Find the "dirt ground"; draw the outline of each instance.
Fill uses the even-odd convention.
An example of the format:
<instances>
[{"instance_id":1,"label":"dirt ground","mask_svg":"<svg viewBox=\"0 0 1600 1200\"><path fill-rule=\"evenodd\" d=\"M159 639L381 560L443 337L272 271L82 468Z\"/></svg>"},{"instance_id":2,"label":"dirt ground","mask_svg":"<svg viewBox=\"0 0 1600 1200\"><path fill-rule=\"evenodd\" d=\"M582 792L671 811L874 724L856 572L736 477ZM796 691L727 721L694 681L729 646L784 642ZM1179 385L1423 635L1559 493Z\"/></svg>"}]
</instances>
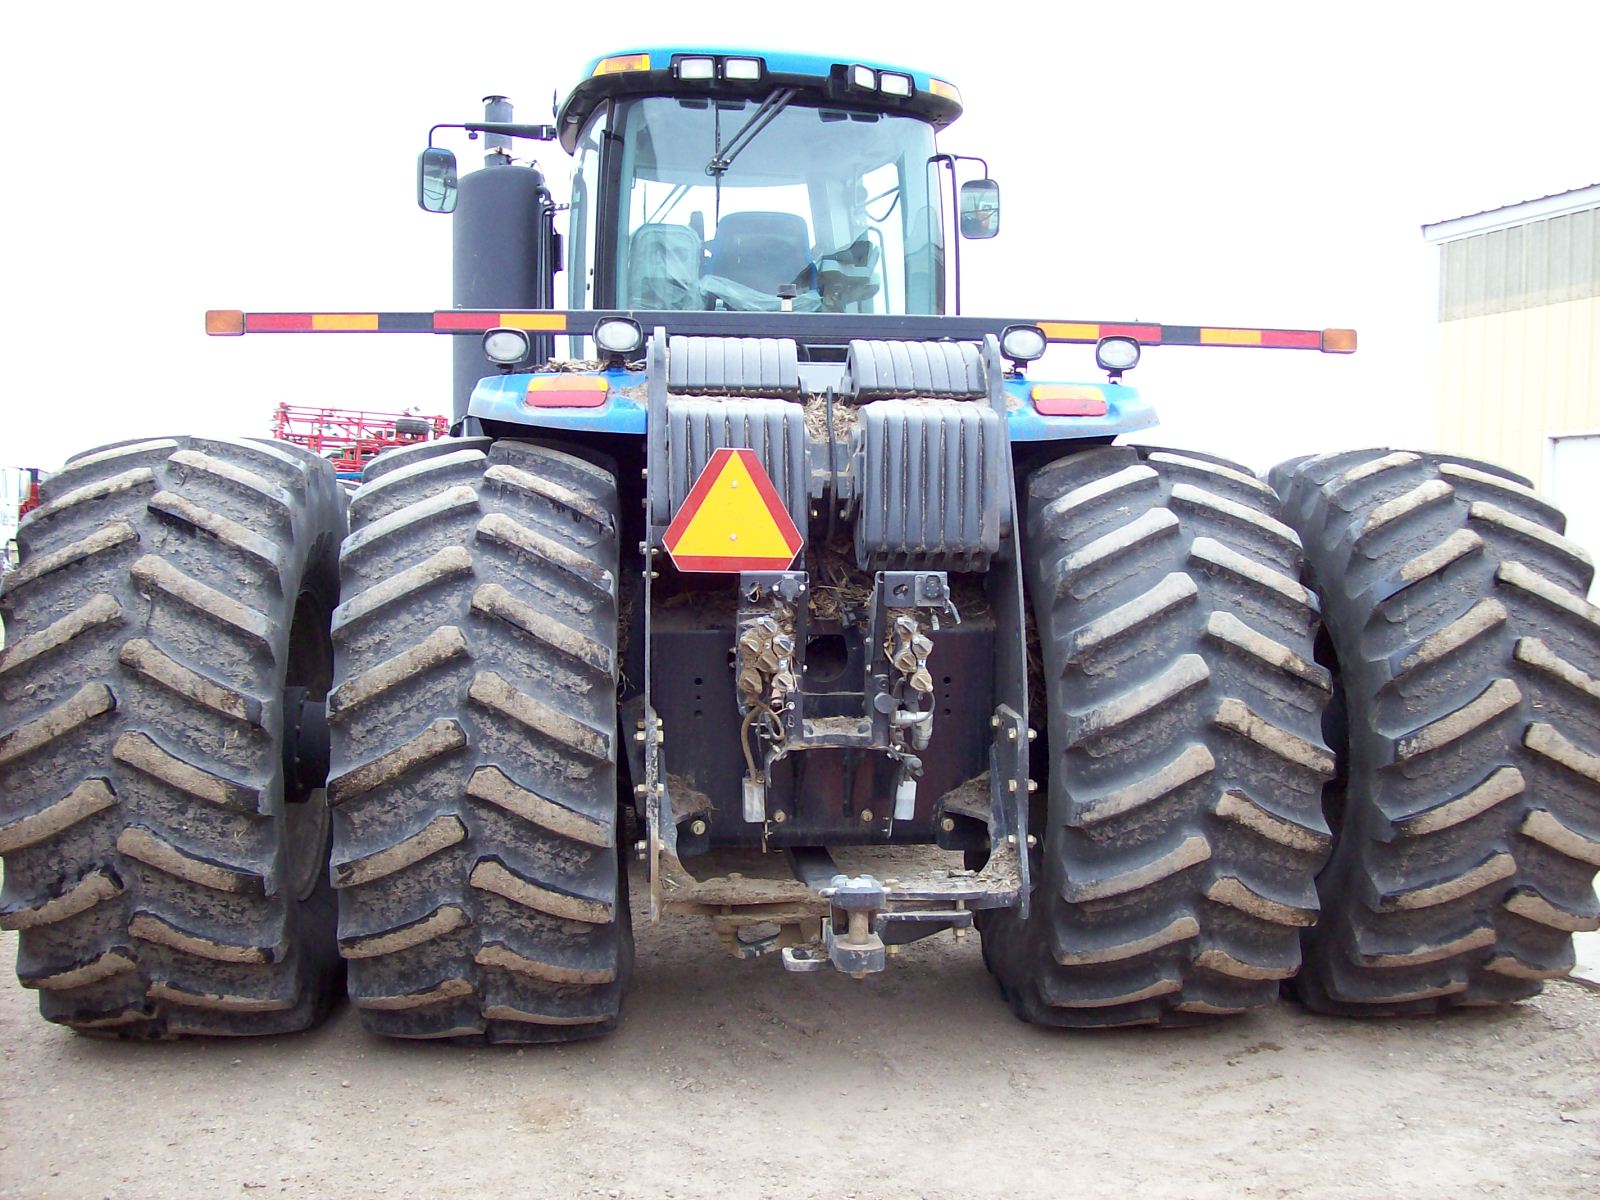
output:
<instances>
[{"instance_id":1,"label":"dirt ground","mask_svg":"<svg viewBox=\"0 0 1600 1200\"><path fill-rule=\"evenodd\" d=\"M1600 1195L1600 993L1568 982L1513 1010L1458 1013L1449 1019L1362 1023L1314 1017L1291 1005L1194 1031L1062 1034L1024 1026L1010 1017L982 968L975 936L957 944L948 934L908 949L884 975L859 983L833 973L787 976L775 962L740 963L722 955L707 927L680 918L656 928L639 920L639 964L622 1031L608 1041L556 1048L484 1049L387 1042L365 1035L348 1007L311 1035L263 1041L136 1045L87 1040L38 1020L33 996L13 981L14 937L0 945L0 1197L461 1197L737 1197L943 1198L1128 1196L1539 1197Z\"/></svg>"}]
</instances>

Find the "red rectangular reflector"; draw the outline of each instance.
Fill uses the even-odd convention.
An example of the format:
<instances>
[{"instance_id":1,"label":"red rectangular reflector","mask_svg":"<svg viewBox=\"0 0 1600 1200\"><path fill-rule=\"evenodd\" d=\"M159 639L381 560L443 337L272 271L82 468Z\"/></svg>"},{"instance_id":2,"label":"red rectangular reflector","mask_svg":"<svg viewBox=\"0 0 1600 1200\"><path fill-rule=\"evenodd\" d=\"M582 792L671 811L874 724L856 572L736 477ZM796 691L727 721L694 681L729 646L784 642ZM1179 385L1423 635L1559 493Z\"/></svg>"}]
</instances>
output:
<instances>
[{"instance_id":1,"label":"red rectangular reflector","mask_svg":"<svg viewBox=\"0 0 1600 1200\"><path fill-rule=\"evenodd\" d=\"M1085 385L1037 384L1030 390L1035 409L1043 416L1104 416L1108 410L1107 401L1099 389Z\"/></svg>"},{"instance_id":2,"label":"red rectangular reflector","mask_svg":"<svg viewBox=\"0 0 1600 1200\"><path fill-rule=\"evenodd\" d=\"M571 375L534 376L529 382L524 402L527 406L542 408L599 408L607 401L608 385L605 379L593 376Z\"/></svg>"},{"instance_id":3,"label":"red rectangular reflector","mask_svg":"<svg viewBox=\"0 0 1600 1200\"><path fill-rule=\"evenodd\" d=\"M1262 330L1260 344L1264 347L1321 349L1322 337L1320 331L1286 330Z\"/></svg>"},{"instance_id":4,"label":"red rectangular reflector","mask_svg":"<svg viewBox=\"0 0 1600 1200\"><path fill-rule=\"evenodd\" d=\"M500 313L485 313L438 311L433 314L433 326L436 331L485 331L500 326Z\"/></svg>"},{"instance_id":5,"label":"red rectangular reflector","mask_svg":"<svg viewBox=\"0 0 1600 1200\"><path fill-rule=\"evenodd\" d=\"M303 332L312 330L312 316L308 313L248 313L245 318L245 332Z\"/></svg>"},{"instance_id":6,"label":"red rectangular reflector","mask_svg":"<svg viewBox=\"0 0 1600 1200\"><path fill-rule=\"evenodd\" d=\"M1160 325L1125 325L1103 324L1099 328L1101 337L1115 336L1132 338L1144 345L1160 344L1162 331Z\"/></svg>"}]
</instances>

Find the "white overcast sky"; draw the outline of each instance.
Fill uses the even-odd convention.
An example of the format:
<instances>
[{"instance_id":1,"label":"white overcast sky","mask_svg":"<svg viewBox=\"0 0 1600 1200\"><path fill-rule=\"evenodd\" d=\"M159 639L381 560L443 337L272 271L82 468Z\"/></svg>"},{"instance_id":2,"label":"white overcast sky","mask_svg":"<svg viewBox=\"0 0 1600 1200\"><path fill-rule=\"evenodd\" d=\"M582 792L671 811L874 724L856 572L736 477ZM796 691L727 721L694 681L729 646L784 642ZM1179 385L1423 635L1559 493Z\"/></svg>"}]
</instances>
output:
<instances>
[{"instance_id":1,"label":"white overcast sky","mask_svg":"<svg viewBox=\"0 0 1600 1200\"><path fill-rule=\"evenodd\" d=\"M415 208L413 170L430 123L479 117L484 93L510 94L521 120L542 121L590 56L654 44L745 43L902 63L939 74L961 87L969 111L943 138L944 149L986 156L1004 192L1002 236L966 247L967 312L1024 317L1359 328L1363 347L1354 359L1281 351L1155 349L1131 377L1162 412L1163 426L1146 439L1228 453L1260 469L1291 454L1363 443L1428 443L1433 429L1432 335L1436 253L1421 241L1420 224L1598 181L1595 80L1600 3L1390 4L833 3L342 4L8 4L0 21L0 76L12 183L0 203L3 250L0 465L56 466L69 452L121 438L175 432L265 434L276 402L448 412L448 340L426 336L204 337L203 310L427 310L450 305L449 222ZM1053 350L1047 378L1094 378L1087 350ZM545 146L547 173L564 180L566 156ZM480 150L456 142L465 166Z\"/></svg>"}]
</instances>

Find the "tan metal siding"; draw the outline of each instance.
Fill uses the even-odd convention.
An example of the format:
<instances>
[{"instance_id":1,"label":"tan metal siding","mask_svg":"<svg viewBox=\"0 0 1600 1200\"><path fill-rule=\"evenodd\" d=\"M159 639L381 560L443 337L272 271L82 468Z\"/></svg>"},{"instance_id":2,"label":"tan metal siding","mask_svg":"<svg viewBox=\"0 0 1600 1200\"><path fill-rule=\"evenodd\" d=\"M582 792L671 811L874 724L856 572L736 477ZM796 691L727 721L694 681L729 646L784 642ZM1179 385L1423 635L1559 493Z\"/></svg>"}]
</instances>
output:
<instances>
[{"instance_id":1,"label":"tan metal siding","mask_svg":"<svg viewBox=\"0 0 1600 1200\"><path fill-rule=\"evenodd\" d=\"M1586 298L1447 321L1439 325L1440 448L1499 463L1540 482L1547 436L1600 428L1600 297L1592 293Z\"/></svg>"}]
</instances>

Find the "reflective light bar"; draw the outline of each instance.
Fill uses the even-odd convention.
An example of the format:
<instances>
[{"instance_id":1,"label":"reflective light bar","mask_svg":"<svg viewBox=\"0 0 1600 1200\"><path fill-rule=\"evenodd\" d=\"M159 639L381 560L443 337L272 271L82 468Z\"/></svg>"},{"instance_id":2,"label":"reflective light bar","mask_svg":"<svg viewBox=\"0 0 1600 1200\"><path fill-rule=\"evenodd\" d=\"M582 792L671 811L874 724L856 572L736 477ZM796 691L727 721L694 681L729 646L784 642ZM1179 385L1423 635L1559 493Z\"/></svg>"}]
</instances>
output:
<instances>
[{"instance_id":1,"label":"reflective light bar","mask_svg":"<svg viewBox=\"0 0 1600 1200\"><path fill-rule=\"evenodd\" d=\"M650 67L650 59L648 53L633 54L612 56L599 61L592 73L592 77L636 71L648 71Z\"/></svg>"},{"instance_id":2,"label":"reflective light bar","mask_svg":"<svg viewBox=\"0 0 1600 1200\"><path fill-rule=\"evenodd\" d=\"M1349 354L1357 350L1357 332L1347 329L1304 330L1020 319L1008 321L958 317L904 317L879 336L976 339L1024 324L1038 329L1049 342L1094 345L1108 337L1130 338L1143 346L1209 346L1293 349ZM266 313L213 310L206 313L206 331L213 336L235 336L241 333L367 332L459 334L480 333L499 326L535 332L591 335L600 315L587 311L531 310L490 312L452 309L425 312L313 313ZM718 313L675 312L650 315L650 324L665 323L671 331L722 336L746 320L764 330L789 329L788 321L804 321L811 333L824 340L841 342L860 335L860 323L883 319L825 315L747 314L737 318Z\"/></svg>"},{"instance_id":3,"label":"reflective light bar","mask_svg":"<svg viewBox=\"0 0 1600 1200\"><path fill-rule=\"evenodd\" d=\"M608 396L608 384L604 378L569 374L530 377L524 403L528 407L547 408L597 408L604 405Z\"/></svg>"}]
</instances>

